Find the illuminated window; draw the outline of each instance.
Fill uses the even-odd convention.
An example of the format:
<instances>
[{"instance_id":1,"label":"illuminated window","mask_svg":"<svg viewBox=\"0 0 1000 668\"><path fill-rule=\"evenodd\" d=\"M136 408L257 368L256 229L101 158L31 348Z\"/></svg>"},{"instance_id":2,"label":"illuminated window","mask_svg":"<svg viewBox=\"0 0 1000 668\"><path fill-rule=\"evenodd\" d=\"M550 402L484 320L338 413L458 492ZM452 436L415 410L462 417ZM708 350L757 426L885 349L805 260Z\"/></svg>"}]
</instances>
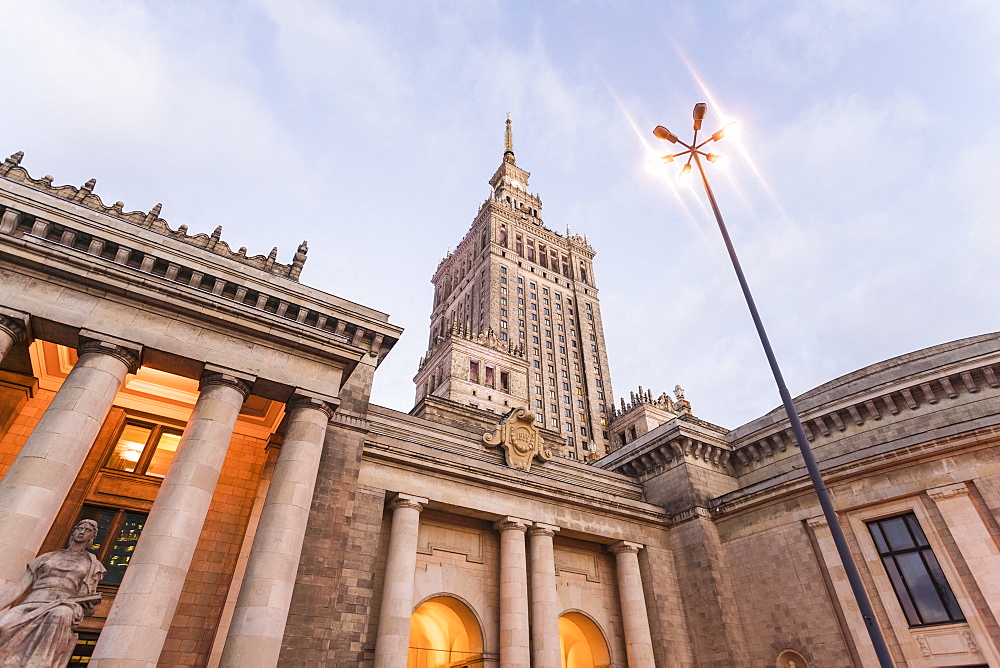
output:
<instances>
[{"instance_id":1,"label":"illuminated window","mask_svg":"<svg viewBox=\"0 0 1000 668\"><path fill-rule=\"evenodd\" d=\"M130 512L122 509L110 509L84 505L78 519L90 519L97 522L98 530L95 542L90 550L102 563L107 570L101 582L106 585L119 585L141 534L147 515L143 513Z\"/></svg>"},{"instance_id":2,"label":"illuminated window","mask_svg":"<svg viewBox=\"0 0 1000 668\"><path fill-rule=\"evenodd\" d=\"M157 425L130 421L126 423L111 454L105 464L105 468L120 471L164 478L181 437L181 431Z\"/></svg>"}]
</instances>

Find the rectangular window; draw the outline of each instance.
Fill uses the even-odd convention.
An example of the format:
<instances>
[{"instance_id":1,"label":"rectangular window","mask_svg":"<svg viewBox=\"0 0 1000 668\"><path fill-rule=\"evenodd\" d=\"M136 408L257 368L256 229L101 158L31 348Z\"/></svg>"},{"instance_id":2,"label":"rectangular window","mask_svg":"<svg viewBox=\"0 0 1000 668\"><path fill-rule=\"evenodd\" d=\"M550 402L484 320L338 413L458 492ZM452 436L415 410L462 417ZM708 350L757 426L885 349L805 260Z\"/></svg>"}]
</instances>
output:
<instances>
[{"instance_id":1,"label":"rectangular window","mask_svg":"<svg viewBox=\"0 0 1000 668\"><path fill-rule=\"evenodd\" d=\"M543 404L542 400L538 399L535 400L536 409L541 409L543 408Z\"/></svg>"},{"instance_id":2,"label":"rectangular window","mask_svg":"<svg viewBox=\"0 0 1000 668\"><path fill-rule=\"evenodd\" d=\"M108 509L85 505L82 509L79 519L91 519L97 522L98 530L94 545L89 549L108 570L102 580L102 584L119 586L147 517L144 513L131 512L119 509Z\"/></svg>"},{"instance_id":3,"label":"rectangular window","mask_svg":"<svg viewBox=\"0 0 1000 668\"><path fill-rule=\"evenodd\" d=\"M895 593L911 627L965 621L964 615L913 512L904 515L868 523L868 528L893 587Z\"/></svg>"},{"instance_id":4,"label":"rectangular window","mask_svg":"<svg viewBox=\"0 0 1000 668\"><path fill-rule=\"evenodd\" d=\"M565 416L565 417L570 418L572 417L572 413L571 409L568 409L568 408L564 410Z\"/></svg>"},{"instance_id":5,"label":"rectangular window","mask_svg":"<svg viewBox=\"0 0 1000 668\"><path fill-rule=\"evenodd\" d=\"M470 366L469 377L470 381L478 383L479 381L479 361L470 361Z\"/></svg>"},{"instance_id":6,"label":"rectangular window","mask_svg":"<svg viewBox=\"0 0 1000 668\"><path fill-rule=\"evenodd\" d=\"M505 392L509 392L509 373L506 371L500 371L500 378L501 390Z\"/></svg>"},{"instance_id":7,"label":"rectangular window","mask_svg":"<svg viewBox=\"0 0 1000 668\"><path fill-rule=\"evenodd\" d=\"M181 437L181 431L157 425L131 422L127 422L110 456L105 464L105 468L155 477L163 478L175 453Z\"/></svg>"},{"instance_id":8,"label":"rectangular window","mask_svg":"<svg viewBox=\"0 0 1000 668\"><path fill-rule=\"evenodd\" d=\"M490 387L494 387L495 379L495 375L494 368L490 366L485 366L485 385Z\"/></svg>"}]
</instances>

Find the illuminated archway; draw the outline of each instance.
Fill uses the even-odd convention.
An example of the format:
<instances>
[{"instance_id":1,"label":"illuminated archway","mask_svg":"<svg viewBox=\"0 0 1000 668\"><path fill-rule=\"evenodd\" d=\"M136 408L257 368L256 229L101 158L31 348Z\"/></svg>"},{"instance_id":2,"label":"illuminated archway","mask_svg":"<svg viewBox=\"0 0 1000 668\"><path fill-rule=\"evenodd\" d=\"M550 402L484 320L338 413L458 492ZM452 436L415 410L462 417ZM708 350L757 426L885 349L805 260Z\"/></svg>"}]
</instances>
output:
<instances>
[{"instance_id":1,"label":"illuminated archway","mask_svg":"<svg viewBox=\"0 0 1000 668\"><path fill-rule=\"evenodd\" d=\"M470 608L458 599L448 596L437 596L424 601L412 614L407 668L445 668L462 665L482 657L483 641L479 622Z\"/></svg>"},{"instance_id":2,"label":"illuminated archway","mask_svg":"<svg viewBox=\"0 0 1000 668\"><path fill-rule=\"evenodd\" d=\"M611 665L610 655L605 638L597 624L584 614L577 612L567 612L559 618L559 622L562 668L600 668Z\"/></svg>"}]
</instances>

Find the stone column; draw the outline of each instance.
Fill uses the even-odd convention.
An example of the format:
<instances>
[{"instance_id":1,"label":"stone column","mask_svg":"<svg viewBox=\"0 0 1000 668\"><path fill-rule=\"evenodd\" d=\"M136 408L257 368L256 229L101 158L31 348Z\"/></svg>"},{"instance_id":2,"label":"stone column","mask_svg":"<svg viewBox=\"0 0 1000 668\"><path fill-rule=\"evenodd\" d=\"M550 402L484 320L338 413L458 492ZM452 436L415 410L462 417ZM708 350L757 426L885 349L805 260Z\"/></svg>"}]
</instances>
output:
<instances>
[{"instance_id":1,"label":"stone column","mask_svg":"<svg viewBox=\"0 0 1000 668\"><path fill-rule=\"evenodd\" d=\"M201 379L199 396L176 453L159 490L94 652L90 665L96 668L135 668L156 666L212 499L240 409L250 389L250 379L226 370L207 368Z\"/></svg>"},{"instance_id":2,"label":"stone column","mask_svg":"<svg viewBox=\"0 0 1000 668\"><path fill-rule=\"evenodd\" d=\"M981 515L969 494L970 490L965 481L927 490L928 495L939 509L968 567L995 619L1000 620L1000 551Z\"/></svg>"},{"instance_id":3,"label":"stone column","mask_svg":"<svg viewBox=\"0 0 1000 668\"><path fill-rule=\"evenodd\" d=\"M560 529L555 526L535 522L528 532L530 543L531 596L531 632L533 668L561 668L561 657L560 636L558 623L559 609L554 560L553 535Z\"/></svg>"},{"instance_id":4,"label":"stone column","mask_svg":"<svg viewBox=\"0 0 1000 668\"><path fill-rule=\"evenodd\" d=\"M138 346L107 340L85 339L78 349L79 359L62 384L0 484L0 577L8 584L21 576L27 562L35 557L88 454L127 374L136 370L138 365Z\"/></svg>"},{"instance_id":5,"label":"stone column","mask_svg":"<svg viewBox=\"0 0 1000 668\"><path fill-rule=\"evenodd\" d=\"M336 403L309 396L297 395L288 404L288 420L283 443L269 485L224 649L220 665L227 668L240 668L251 665L272 666L277 664L317 476L328 421L333 414Z\"/></svg>"},{"instance_id":6,"label":"stone column","mask_svg":"<svg viewBox=\"0 0 1000 668\"><path fill-rule=\"evenodd\" d=\"M374 658L373 668L407 668L409 637L413 603L413 592L420 513L428 499L398 493L390 505L393 512L385 571Z\"/></svg>"},{"instance_id":7,"label":"stone column","mask_svg":"<svg viewBox=\"0 0 1000 668\"><path fill-rule=\"evenodd\" d=\"M839 609L845 621L843 632L851 645L853 659L863 666L878 666L879 661L867 632L865 622L860 612L825 516L821 515L806 520L807 525L812 531L821 567L826 569L833 590L831 594L832 601ZM886 634L891 636L891 629L886 629Z\"/></svg>"},{"instance_id":8,"label":"stone column","mask_svg":"<svg viewBox=\"0 0 1000 668\"><path fill-rule=\"evenodd\" d=\"M620 541L608 547L610 551L615 554L618 585L626 647L627 661L630 668L655 668L653 648L643 587L638 559L638 553L642 545L625 541Z\"/></svg>"},{"instance_id":9,"label":"stone column","mask_svg":"<svg viewBox=\"0 0 1000 668\"><path fill-rule=\"evenodd\" d=\"M527 527L524 521L510 516L494 524L500 532L500 668L530 668L531 657L528 644L529 632L529 623L525 537Z\"/></svg>"},{"instance_id":10,"label":"stone column","mask_svg":"<svg viewBox=\"0 0 1000 668\"><path fill-rule=\"evenodd\" d=\"M27 331L24 320L20 318L11 316L4 313L0 313L0 361L2 361L13 345L26 339L27 335Z\"/></svg>"}]
</instances>

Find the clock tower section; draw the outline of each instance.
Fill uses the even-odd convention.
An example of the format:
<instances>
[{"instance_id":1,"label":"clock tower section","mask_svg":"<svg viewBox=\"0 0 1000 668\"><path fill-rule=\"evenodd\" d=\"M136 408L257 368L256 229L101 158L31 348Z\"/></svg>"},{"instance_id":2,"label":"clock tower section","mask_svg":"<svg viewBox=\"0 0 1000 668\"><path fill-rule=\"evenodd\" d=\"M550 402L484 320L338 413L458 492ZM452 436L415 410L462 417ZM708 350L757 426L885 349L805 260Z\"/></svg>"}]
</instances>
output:
<instances>
[{"instance_id":1,"label":"clock tower section","mask_svg":"<svg viewBox=\"0 0 1000 668\"><path fill-rule=\"evenodd\" d=\"M508 116L503 160L490 180L491 194L479 209L471 227L454 252L449 251L430 280L435 288L428 349L416 376L418 406L429 395L474 408L502 414L517 406L531 410L547 441L562 443L555 453L574 459L593 459L604 455L610 445L608 429L613 398L593 262L595 252L584 236L558 233L543 224L541 199L528 190L530 173L516 165Z\"/></svg>"}]
</instances>

